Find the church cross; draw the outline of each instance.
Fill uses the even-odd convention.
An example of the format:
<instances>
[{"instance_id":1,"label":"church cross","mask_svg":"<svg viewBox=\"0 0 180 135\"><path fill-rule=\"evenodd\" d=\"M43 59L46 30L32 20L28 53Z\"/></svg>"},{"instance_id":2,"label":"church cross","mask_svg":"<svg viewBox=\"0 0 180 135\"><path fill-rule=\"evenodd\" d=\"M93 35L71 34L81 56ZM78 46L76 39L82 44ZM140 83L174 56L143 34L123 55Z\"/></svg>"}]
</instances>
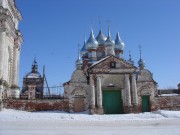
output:
<instances>
[{"instance_id":1,"label":"church cross","mask_svg":"<svg viewBox=\"0 0 180 135\"><path fill-rule=\"evenodd\" d=\"M139 46L140 58L141 60L142 56L142 46L140 44Z\"/></svg>"},{"instance_id":2,"label":"church cross","mask_svg":"<svg viewBox=\"0 0 180 135\"><path fill-rule=\"evenodd\" d=\"M103 17L99 16L99 21L100 29L102 29L102 18Z\"/></svg>"},{"instance_id":3,"label":"church cross","mask_svg":"<svg viewBox=\"0 0 180 135\"><path fill-rule=\"evenodd\" d=\"M106 22L108 23L108 27L110 27L111 20L110 22L109 18Z\"/></svg>"}]
</instances>

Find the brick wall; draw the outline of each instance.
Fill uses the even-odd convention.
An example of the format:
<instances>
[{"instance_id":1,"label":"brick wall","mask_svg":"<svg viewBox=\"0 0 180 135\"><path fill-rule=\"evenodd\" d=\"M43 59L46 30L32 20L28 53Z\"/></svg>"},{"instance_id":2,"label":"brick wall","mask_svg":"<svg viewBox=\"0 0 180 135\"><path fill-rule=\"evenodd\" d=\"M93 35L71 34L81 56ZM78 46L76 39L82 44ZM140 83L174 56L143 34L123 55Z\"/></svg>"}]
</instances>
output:
<instances>
[{"instance_id":1,"label":"brick wall","mask_svg":"<svg viewBox=\"0 0 180 135\"><path fill-rule=\"evenodd\" d=\"M157 97L155 98L156 104L158 109L165 110L180 110L180 96L165 96L161 97Z\"/></svg>"},{"instance_id":2,"label":"brick wall","mask_svg":"<svg viewBox=\"0 0 180 135\"><path fill-rule=\"evenodd\" d=\"M28 100L12 99L7 99L3 101L4 108L9 109L13 109L29 111L46 111L53 110L68 111L69 101L67 99L51 100Z\"/></svg>"},{"instance_id":3,"label":"brick wall","mask_svg":"<svg viewBox=\"0 0 180 135\"><path fill-rule=\"evenodd\" d=\"M9 109L13 109L29 111L46 111L53 110L68 111L69 107L69 103L68 99L54 100L29 100L11 99L5 99L7 100L3 100L4 108ZM153 111L160 109L163 110L180 110L180 96L165 96L161 97L155 97L153 104L151 104L151 108L155 108L150 110Z\"/></svg>"},{"instance_id":4,"label":"brick wall","mask_svg":"<svg viewBox=\"0 0 180 135\"><path fill-rule=\"evenodd\" d=\"M179 94L180 92L178 89L167 89L169 90L165 89L164 90L162 89L157 91L159 92L158 93L159 95L164 94Z\"/></svg>"}]
</instances>

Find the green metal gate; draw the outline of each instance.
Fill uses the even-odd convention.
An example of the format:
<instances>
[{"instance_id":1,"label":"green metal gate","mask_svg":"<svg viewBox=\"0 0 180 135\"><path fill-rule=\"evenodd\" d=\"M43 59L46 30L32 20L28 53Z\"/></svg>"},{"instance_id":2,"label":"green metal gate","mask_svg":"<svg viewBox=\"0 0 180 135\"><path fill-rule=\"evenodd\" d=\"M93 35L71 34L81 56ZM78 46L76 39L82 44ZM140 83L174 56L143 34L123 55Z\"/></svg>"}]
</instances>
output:
<instances>
[{"instance_id":1,"label":"green metal gate","mask_svg":"<svg viewBox=\"0 0 180 135\"><path fill-rule=\"evenodd\" d=\"M123 109L121 95L121 91L119 90L103 90L103 103L104 113L107 114L118 114L123 113Z\"/></svg>"},{"instance_id":2,"label":"green metal gate","mask_svg":"<svg viewBox=\"0 0 180 135\"><path fill-rule=\"evenodd\" d=\"M142 112L150 112L150 107L149 96L142 96Z\"/></svg>"}]
</instances>

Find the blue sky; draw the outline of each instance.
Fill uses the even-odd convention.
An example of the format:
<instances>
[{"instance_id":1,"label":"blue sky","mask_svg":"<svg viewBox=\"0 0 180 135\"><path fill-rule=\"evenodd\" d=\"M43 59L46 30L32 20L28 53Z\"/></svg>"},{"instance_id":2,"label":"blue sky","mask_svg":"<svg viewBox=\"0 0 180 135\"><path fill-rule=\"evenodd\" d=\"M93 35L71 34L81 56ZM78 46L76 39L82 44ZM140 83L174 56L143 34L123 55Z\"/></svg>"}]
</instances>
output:
<instances>
[{"instance_id":1,"label":"blue sky","mask_svg":"<svg viewBox=\"0 0 180 135\"><path fill-rule=\"evenodd\" d=\"M121 37L125 44L125 59L128 59L129 49L132 53L132 57L136 66L139 59L139 52L138 47L141 43L142 49L142 56L146 63L146 68L150 70L153 74L154 78L158 83L160 88L176 88L178 83L180 83L180 4L179 0L134 0L27 0L17 0L17 6L21 12L23 17L19 27L24 37L24 42L21 51L20 70L19 83L21 87L23 76L31 70L31 65L35 56L39 65L39 71L42 73L43 64L46 66L46 76L50 86L56 86L69 80L73 71L75 70L75 61L77 58L77 45L81 43L81 47L84 40L84 33L88 39L92 26L95 36L97 35L100 27L98 19L101 15L103 32L106 36L108 27L107 20L110 20L111 32L112 38L115 38L116 33L119 31Z\"/></svg>"}]
</instances>

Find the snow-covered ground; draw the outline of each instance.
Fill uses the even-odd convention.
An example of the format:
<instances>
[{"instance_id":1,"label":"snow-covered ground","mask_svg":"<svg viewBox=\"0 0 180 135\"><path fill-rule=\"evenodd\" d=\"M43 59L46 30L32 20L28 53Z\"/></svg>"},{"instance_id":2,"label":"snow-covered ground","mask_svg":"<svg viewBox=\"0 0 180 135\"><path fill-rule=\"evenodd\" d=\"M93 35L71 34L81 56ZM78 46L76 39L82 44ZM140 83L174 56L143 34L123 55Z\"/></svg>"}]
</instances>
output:
<instances>
[{"instance_id":1,"label":"snow-covered ground","mask_svg":"<svg viewBox=\"0 0 180 135\"><path fill-rule=\"evenodd\" d=\"M41 121L46 120L53 121L51 120L60 121L91 121L89 122L95 121L93 122L102 121L112 121L133 120L158 120L156 119L163 120L169 118L180 118L180 111L166 111L160 110L155 112L134 114L112 115L88 115L88 112L78 113L70 113L59 111L48 111L34 112L30 112L15 110L9 109L5 109L1 112L0 113L0 121Z\"/></svg>"},{"instance_id":2,"label":"snow-covered ground","mask_svg":"<svg viewBox=\"0 0 180 135\"><path fill-rule=\"evenodd\" d=\"M180 127L179 129L180 121L180 111L166 111L160 110L155 112L149 113L132 114L114 115L88 115L87 112L81 113L72 114L64 112L58 111L36 112L28 112L8 109L4 109L0 114L0 135L41 135L41 134L48 135L69 135L73 134L78 135L84 134L89 135L107 135L115 135L124 134L128 135L132 134L145 135L145 134L150 135L169 135L171 134L176 135L180 135Z\"/></svg>"}]
</instances>

